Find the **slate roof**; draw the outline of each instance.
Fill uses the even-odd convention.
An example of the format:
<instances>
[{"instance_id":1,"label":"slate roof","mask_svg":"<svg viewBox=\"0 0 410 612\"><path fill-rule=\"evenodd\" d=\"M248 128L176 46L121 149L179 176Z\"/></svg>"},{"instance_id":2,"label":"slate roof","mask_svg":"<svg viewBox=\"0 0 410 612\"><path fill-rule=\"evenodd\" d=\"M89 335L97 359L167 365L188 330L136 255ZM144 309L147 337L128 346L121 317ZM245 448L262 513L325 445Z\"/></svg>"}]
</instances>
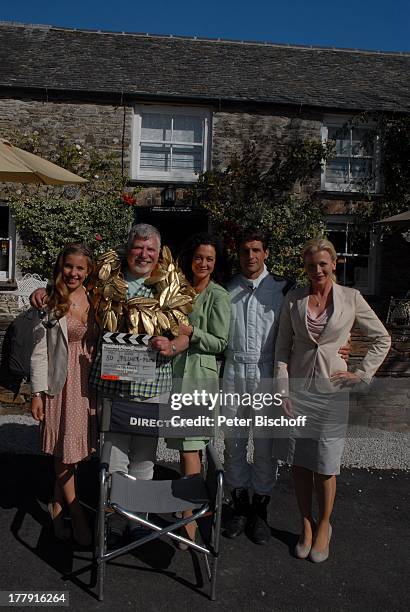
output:
<instances>
[{"instance_id":1,"label":"slate roof","mask_svg":"<svg viewBox=\"0 0 410 612\"><path fill-rule=\"evenodd\" d=\"M410 111L410 54L276 45L272 44L153 35L74 30L45 26L35 26L2 22L0 26L0 90L5 96L5 89L47 88L51 90L103 93L123 92L132 95L184 98L207 101L212 100L300 105L337 109Z\"/></svg>"}]
</instances>

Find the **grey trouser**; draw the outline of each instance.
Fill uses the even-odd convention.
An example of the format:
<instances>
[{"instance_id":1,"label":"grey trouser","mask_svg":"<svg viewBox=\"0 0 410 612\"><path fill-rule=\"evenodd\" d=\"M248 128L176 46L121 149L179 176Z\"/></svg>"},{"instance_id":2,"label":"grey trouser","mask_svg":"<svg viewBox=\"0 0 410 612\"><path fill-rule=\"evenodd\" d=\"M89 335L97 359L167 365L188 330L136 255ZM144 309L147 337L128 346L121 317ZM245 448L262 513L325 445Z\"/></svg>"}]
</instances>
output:
<instances>
[{"instance_id":1,"label":"grey trouser","mask_svg":"<svg viewBox=\"0 0 410 612\"><path fill-rule=\"evenodd\" d=\"M262 495L271 495L277 476L277 461L272 456L273 439L269 438L262 438L254 437L253 464L247 462L247 454L248 438L229 438L225 437L225 477L227 486L230 491L236 488L252 488L253 492Z\"/></svg>"},{"instance_id":2,"label":"grey trouser","mask_svg":"<svg viewBox=\"0 0 410 612\"><path fill-rule=\"evenodd\" d=\"M105 439L112 442L112 448L110 462L110 472L121 471L129 474L133 476L138 480L151 480L153 477L154 464L156 457L158 438L139 435L131 435L112 433L107 433Z\"/></svg>"}]
</instances>

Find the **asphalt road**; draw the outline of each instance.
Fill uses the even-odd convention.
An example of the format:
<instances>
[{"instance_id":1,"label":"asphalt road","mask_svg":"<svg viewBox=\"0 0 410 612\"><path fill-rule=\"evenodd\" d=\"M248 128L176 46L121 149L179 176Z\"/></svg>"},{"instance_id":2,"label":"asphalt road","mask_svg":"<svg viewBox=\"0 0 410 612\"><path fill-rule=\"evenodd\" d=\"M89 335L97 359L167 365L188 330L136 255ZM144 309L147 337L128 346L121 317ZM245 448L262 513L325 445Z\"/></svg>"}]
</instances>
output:
<instances>
[{"instance_id":1,"label":"asphalt road","mask_svg":"<svg viewBox=\"0 0 410 612\"><path fill-rule=\"evenodd\" d=\"M296 507L289 471L282 470L270 507L269 522L272 529L272 539L267 546L255 546L244 535L234 541L223 539L219 570L217 602L210 602L205 595L205 588L198 588L206 578L201 557L177 550L168 540L152 544L112 562L107 568L104 603L97 602L91 571L80 571L90 565L91 551L76 549L70 544L57 541L53 536L45 508L52 486L52 469L50 459L44 456L4 454L0 455L1 482L0 501L0 590L27 591L34 590L69 591L70 610L131 610L184 612L189 610L292 611L301 610L346 611L407 610L409 598L408 576L409 510L409 474L404 471L344 469L338 480L338 489L333 524L334 529L329 561L319 565L295 559L290 552L297 540L298 524ZM82 498L92 503L96 493L95 464L83 464L79 479ZM69 579L63 578L71 572L77 573Z\"/></svg>"}]
</instances>

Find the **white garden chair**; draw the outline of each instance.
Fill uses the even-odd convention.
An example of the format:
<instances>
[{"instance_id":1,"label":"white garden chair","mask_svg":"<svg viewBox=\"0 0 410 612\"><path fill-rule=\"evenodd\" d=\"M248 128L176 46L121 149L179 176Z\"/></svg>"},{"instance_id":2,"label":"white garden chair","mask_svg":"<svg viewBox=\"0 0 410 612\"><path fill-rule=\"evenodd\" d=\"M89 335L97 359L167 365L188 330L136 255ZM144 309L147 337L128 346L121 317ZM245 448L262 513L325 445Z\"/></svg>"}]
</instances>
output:
<instances>
[{"instance_id":1,"label":"white garden chair","mask_svg":"<svg viewBox=\"0 0 410 612\"><path fill-rule=\"evenodd\" d=\"M29 298L32 292L38 288L45 288L47 285L47 280L43 279L37 274L25 274L21 279L17 279L18 309L26 309L30 307Z\"/></svg>"}]
</instances>

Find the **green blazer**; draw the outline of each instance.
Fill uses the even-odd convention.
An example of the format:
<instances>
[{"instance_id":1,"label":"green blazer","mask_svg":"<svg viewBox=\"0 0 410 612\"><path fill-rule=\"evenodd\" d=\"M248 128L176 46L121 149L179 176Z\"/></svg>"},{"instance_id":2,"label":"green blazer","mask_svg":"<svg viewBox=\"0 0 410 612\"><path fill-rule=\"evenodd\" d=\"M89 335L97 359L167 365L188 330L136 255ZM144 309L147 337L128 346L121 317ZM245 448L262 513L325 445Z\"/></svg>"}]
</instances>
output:
<instances>
[{"instance_id":1,"label":"green blazer","mask_svg":"<svg viewBox=\"0 0 410 612\"><path fill-rule=\"evenodd\" d=\"M212 387L212 393L218 386L218 373L216 359L216 355L223 352L227 345L230 326L231 308L230 296L224 288L210 280L208 287L195 298L193 309L189 316L190 323L193 327L193 332L188 350L175 357L173 361L173 376L175 383L175 391L191 393L193 390Z\"/></svg>"}]
</instances>

